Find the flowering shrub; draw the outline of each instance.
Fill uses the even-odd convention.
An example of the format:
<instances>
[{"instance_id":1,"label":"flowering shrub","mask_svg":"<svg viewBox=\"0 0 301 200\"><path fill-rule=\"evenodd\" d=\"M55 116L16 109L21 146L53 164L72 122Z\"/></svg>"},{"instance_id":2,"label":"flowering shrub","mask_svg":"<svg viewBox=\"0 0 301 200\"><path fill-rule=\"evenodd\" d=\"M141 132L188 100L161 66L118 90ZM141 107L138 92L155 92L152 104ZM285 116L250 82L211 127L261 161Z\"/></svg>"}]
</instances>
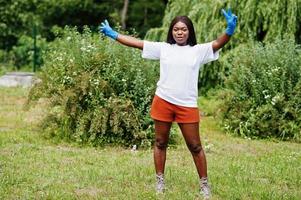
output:
<instances>
[{"instance_id":1,"label":"flowering shrub","mask_svg":"<svg viewBox=\"0 0 301 200\"><path fill-rule=\"evenodd\" d=\"M224 100L222 110L225 128L228 131L242 136L263 138L276 137L283 139L293 139L300 142L301 136L301 60L300 47L295 45L294 41L290 40L278 40L277 42L265 45L261 44L252 44L242 45L225 57L221 59L221 64L230 71L230 75L226 79L225 84L226 90L221 92L221 96Z\"/></svg>"},{"instance_id":2,"label":"flowering shrub","mask_svg":"<svg viewBox=\"0 0 301 200\"><path fill-rule=\"evenodd\" d=\"M110 39L100 37L100 35L93 35L87 28L82 35L74 30L66 29L62 37L50 44L49 49L44 58L44 63L40 76L41 82L34 86L30 93L29 103L42 97L49 99L50 104L48 117L44 120L43 125L44 130L51 135L67 139L74 140L80 143L89 143L96 145L111 143L126 145L130 145L134 144L148 146L152 141L154 133L152 126L152 121L149 115L149 110L152 98L154 94L155 84L158 77L158 62L145 61L141 57L141 52L136 49L125 47Z\"/></svg>"}]
</instances>

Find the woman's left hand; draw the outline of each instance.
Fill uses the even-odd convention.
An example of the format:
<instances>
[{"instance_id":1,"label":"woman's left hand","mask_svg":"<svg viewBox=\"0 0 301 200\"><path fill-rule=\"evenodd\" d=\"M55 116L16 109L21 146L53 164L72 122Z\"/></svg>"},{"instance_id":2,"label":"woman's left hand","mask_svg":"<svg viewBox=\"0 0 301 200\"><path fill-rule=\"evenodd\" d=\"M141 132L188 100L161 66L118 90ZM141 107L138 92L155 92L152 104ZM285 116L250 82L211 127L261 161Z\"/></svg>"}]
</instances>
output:
<instances>
[{"instance_id":1,"label":"woman's left hand","mask_svg":"<svg viewBox=\"0 0 301 200\"><path fill-rule=\"evenodd\" d=\"M227 22L227 26L226 31L225 31L227 35L232 36L234 33L235 27L236 29L237 16L232 13L231 9L228 9L227 13L223 8L222 11L222 12L224 16L225 17Z\"/></svg>"}]
</instances>

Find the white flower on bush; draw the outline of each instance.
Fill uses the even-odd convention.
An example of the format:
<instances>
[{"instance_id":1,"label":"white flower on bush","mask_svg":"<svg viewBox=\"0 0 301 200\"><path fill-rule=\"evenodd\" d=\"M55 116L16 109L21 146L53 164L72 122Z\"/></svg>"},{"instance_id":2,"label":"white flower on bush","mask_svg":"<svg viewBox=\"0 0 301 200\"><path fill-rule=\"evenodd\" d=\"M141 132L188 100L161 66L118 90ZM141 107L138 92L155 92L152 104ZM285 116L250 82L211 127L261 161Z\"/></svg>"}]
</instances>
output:
<instances>
[{"instance_id":1,"label":"white flower on bush","mask_svg":"<svg viewBox=\"0 0 301 200\"><path fill-rule=\"evenodd\" d=\"M85 47L81 47L80 50L84 52L88 51L87 50Z\"/></svg>"},{"instance_id":2,"label":"white flower on bush","mask_svg":"<svg viewBox=\"0 0 301 200\"><path fill-rule=\"evenodd\" d=\"M89 81L91 84L96 86L100 84L100 80L98 79L90 79Z\"/></svg>"},{"instance_id":3,"label":"white flower on bush","mask_svg":"<svg viewBox=\"0 0 301 200\"><path fill-rule=\"evenodd\" d=\"M262 92L264 96L265 99L267 99L271 97L272 96L267 93L270 91L266 90L262 90L264 91Z\"/></svg>"},{"instance_id":4,"label":"white flower on bush","mask_svg":"<svg viewBox=\"0 0 301 200\"><path fill-rule=\"evenodd\" d=\"M93 50L97 49L95 47L90 44L87 46L87 49Z\"/></svg>"},{"instance_id":5,"label":"white flower on bush","mask_svg":"<svg viewBox=\"0 0 301 200\"><path fill-rule=\"evenodd\" d=\"M69 36L65 39L68 41L72 40L71 39L71 37Z\"/></svg>"},{"instance_id":6,"label":"white flower on bush","mask_svg":"<svg viewBox=\"0 0 301 200\"><path fill-rule=\"evenodd\" d=\"M226 130L230 130L230 128L231 128L229 124L224 124L224 129Z\"/></svg>"},{"instance_id":7,"label":"white flower on bush","mask_svg":"<svg viewBox=\"0 0 301 200\"><path fill-rule=\"evenodd\" d=\"M273 105L275 105L280 99L281 101L281 96L280 95L276 95L272 98L271 103Z\"/></svg>"},{"instance_id":8,"label":"white flower on bush","mask_svg":"<svg viewBox=\"0 0 301 200\"><path fill-rule=\"evenodd\" d=\"M94 80L94 85L99 85L100 81L97 79Z\"/></svg>"},{"instance_id":9,"label":"white flower on bush","mask_svg":"<svg viewBox=\"0 0 301 200\"><path fill-rule=\"evenodd\" d=\"M64 76L63 79L62 83L63 81L63 85L64 84L72 82L73 79L69 76Z\"/></svg>"},{"instance_id":10,"label":"white flower on bush","mask_svg":"<svg viewBox=\"0 0 301 200\"><path fill-rule=\"evenodd\" d=\"M251 138L246 136L244 136L244 139L249 140L251 140Z\"/></svg>"},{"instance_id":11,"label":"white flower on bush","mask_svg":"<svg viewBox=\"0 0 301 200\"><path fill-rule=\"evenodd\" d=\"M278 72L279 71L279 67L276 67L270 70L273 72Z\"/></svg>"},{"instance_id":12,"label":"white flower on bush","mask_svg":"<svg viewBox=\"0 0 301 200\"><path fill-rule=\"evenodd\" d=\"M92 51L94 51L96 48L90 44L88 45L83 45L80 49L81 51L89 53Z\"/></svg>"}]
</instances>

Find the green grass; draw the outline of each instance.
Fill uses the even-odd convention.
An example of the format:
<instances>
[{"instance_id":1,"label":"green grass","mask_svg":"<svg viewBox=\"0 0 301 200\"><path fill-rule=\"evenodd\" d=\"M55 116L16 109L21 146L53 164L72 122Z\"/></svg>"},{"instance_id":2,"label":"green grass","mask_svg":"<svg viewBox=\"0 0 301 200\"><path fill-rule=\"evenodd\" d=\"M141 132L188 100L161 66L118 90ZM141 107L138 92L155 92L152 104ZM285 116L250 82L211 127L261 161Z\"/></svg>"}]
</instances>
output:
<instances>
[{"instance_id":1,"label":"green grass","mask_svg":"<svg viewBox=\"0 0 301 200\"><path fill-rule=\"evenodd\" d=\"M28 111L23 109L28 90L20 88L0 88L0 199L194 199L202 199L198 194L198 177L191 156L182 139L177 147L168 150L166 169L166 178L167 192L160 198L154 192L154 183L155 179L152 153L151 149L140 150L133 152L128 149L116 147L103 147L99 148L87 147L44 139L37 128L37 123L45 114L43 101ZM300 144L287 142L279 142L263 140L252 140L232 137L222 133L214 117L207 116L202 118L201 127L201 134L203 146L205 146L208 164L208 171L214 199L301 199L301 157ZM214 103L206 100L201 100L201 109L208 114Z\"/></svg>"}]
</instances>

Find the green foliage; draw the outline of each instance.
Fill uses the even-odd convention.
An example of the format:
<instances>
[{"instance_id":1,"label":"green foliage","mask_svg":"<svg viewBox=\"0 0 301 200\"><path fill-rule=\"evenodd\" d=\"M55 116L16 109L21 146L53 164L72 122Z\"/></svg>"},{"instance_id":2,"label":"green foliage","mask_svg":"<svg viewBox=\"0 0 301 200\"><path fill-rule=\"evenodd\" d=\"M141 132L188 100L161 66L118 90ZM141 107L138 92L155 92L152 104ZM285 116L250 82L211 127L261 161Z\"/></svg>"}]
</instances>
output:
<instances>
[{"instance_id":1,"label":"green foliage","mask_svg":"<svg viewBox=\"0 0 301 200\"><path fill-rule=\"evenodd\" d=\"M19 37L23 35L31 35L32 31L33 23L40 23L39 17L36 17L35 11L38 5L38 0L0 0L0 39L0 49L10 50L17 42Z\"/></svg>"},{"instance_id":2,"label":"green foliage","mask_svg":"<svg viewBox=\"0 0 301 200\"><path fill-rule=\"evenodd\" d=\"M97 31L100 22L107 18L110 21L112 25L120 23L120 11L122 10L124 1L122 0L101 1L87 0L48 0L44 1L34 0L0 0L0 49L10 50L17 43L19 38L23 35L32 35L33 23L38 25L41 36L50 41L54 40L54 36L51 30L53 26L63 27L67 25L72 27L77 26L81 32L85 25L89 25L92 30ZM159 26L161 21L161 15L164 11L165 5L164 1L159 0L155 1L138 0L134 1L130 1L128 11L127 28L136 28L142 37L148 29L152 27Z\"/></svg>"},{"instance_id":3,"label":"green foliage","mask_svg":"<svg viewBox=\"0 0 301 200\"><path fill-rule=\"evenodd\" d=\"M134 0L136 1L131 1L129 2L129 6L127 22L127 27L134 27L138 32L141 37L145 35L148 30L153 27L158 27L162 25L161 23L165 8L165 3L161 0L152 1L144 0Z\"/></svg>"},{"instance_id":4,"label":"green foliage","mask_svg":"<svg viewBox=\"0 0 301 200\"><path fill-rule=\"evenodd\" d=\"M76 141L80 143L89 143L93 145L99 145L109 143L121 144L126 145L135 144L149 146L153 137L152 122L149 116L149 108L155 88L155 82L158 76L158 63L142 61L141 52L135 49L122 46L110 39L106 38L100 38L99 35L93 35L88 28L85 30L83 35L81 35L73 29L66 29L62 38L54 41L44 58L44 63L40 77L42 81L31 90L30 101L33 101L43 97L49 99L50 105L49 115L44 121L44 127L51 135Z\"/></svg>"},{"instance_id":5,"label":"green foliage","mask_svg":"<svg viewBox=\"0 0 301 200\"><path fill-rule=\"evenodd\" d=\"M0 49L0 75L4 75L7 71L10 71L7 69L11 68L12 64L11 60L10 59L9 52Z\"/></svg>"},{"instance_id":6,"label":"green foliage","mask_svg":"<svg viewBox=\"0 0 301 200\"><path fill-rule=\"evenodd\" d=\"M107 1L101 2L90 0L53 0L46 1L41 1L38 9L37 10L37 14L41 19L43 23L43 36L49 40L53 40L55 36L51 31L52 26L57 26L62 28L67 25L71 27L77 26L81 33L85 25L89 25L92 30L98 31L97 28L102 20L109 17L109 14L115 12L115 9L122 8L123 2L122 0Z\"/></svg>"},{"instance_id":7,"label":"green foliage","mask_svg":"<svg viewBox=\"0 0 301 200\"><path fill-rule=\"evenodd\" d=\"M29 46L24 45L25 40L30 41L29 37L33 37L33 33L34 25L36 25L38 34L42 38L46 38L47 41L52 41L56 38L52 29L63 28L67 25L71 27L77 27L79 32L82 32L85 25L88 25L93 32L98 32L98 28L101 21L108 19L113 26L121 22L120 12L123 7L124 0L99 1L89 0L49 0L45 1L31 0L0 0L0 48L5 50L11 55L4 65L15 64L18 69L22 66L23 71L30 61L32 52ZM146 31L150 28L160 25L161 15L164 12L165 4L162 0L153 1L137 0L135 1L130 1L127 16L127 29L134 33L133 27L137 31L139 36L144 36Z\"/></svg>"},{"instance_id":8,"label":"green foliage","mask_svg":"<svg viewBox=\"0 0 301 200\"><path fill-rule=\"evenodd\" d=\"M31 36L34 23L38 25L40 34L48 40L53 40L54 36L51 31L52 27L55 25L62 27L66 25L75 26L81 28L85 25L98 26L99 22L113 10L116 6L119 7L123 5L121 0L106 2L95 2L92 0L81 1L83 0L49 0L45 1L31 0L0 0L0 23L0 49L10 50L17 43L19 38L23 35Z\"/></svg>"},{"instance_id":9,"label":"green foliage","mask_svg":"<svg viewBox=\"0 0 301 200\"><path fill-rule=\"evenodd\" d=\"M4 75L5 73L5 68L2 66L0 66L0 76Z\"/></svg>"},{"instance_id":10,"label":"green foliage","mask_svg":"<svg viewBox=\"0 0 301 200\"><path fill-rule=\"evenodd\" d=\"M288 35L297 40L300 41L301 38L299 33L301 29L300 24L301 20L298 14L301 10L301 0L278 0L272 2L268 0L259 1L255 0L242 0L232 1L228 0L222 1L200 0L170 0L166 9L162 27L164 29L151 29L147 34L146 38L164 40L166 39L166 34L161 34L161 32L167 33L167 30L173 18L178 15L186 15L190 17L194 23L197 35L197 40L200 42L207 42L216 39L216 37L224 31L226 27L226 22L223 15L221 13L221 8L231 8L233 12L238 16L238 22L235 34L230 46L236 46L241 43L247 42L251 40L268 41L274 41L276 37L282 37ZM162 35L159 37L155 37L158 35Z\"/></svg>"},{"instance_id":11,"label":"green foliage","mask_svg":"<svg viewBox=\"0 0 301 200\"><path fill-rule=\"evenodd\" d=\"M221 60L223 65L231 69L230 76L226 78L225 85L226 89L221 95L224 99L222 110L226 130L243 136L264 138L275 137L280 138L285 140L290 139L297 141L301 141L301 72L301 54L300 47L295 45L294 40L279 40L274 43L268 44L265 46L261 44L247 44L239 46L236 50L231 52L228 56Z\"/></svg>"},{"instance_id":12,"label":"green foliage","mask_svg":"<svg viewBox=\"0 0 301 200\"><path fill-rule=\"evenodd\" d=\"M146 39L160 41L166 41L167 33L171 20L178 15L187 15L192 19L196 32L197 41L200 43L209 42L217 38L226 29L226 22L223 15L221 13L221 8L231 8L233 12L238 16L238 21L236 31L229 44L224 49L234 48L243 43L254 41L273 42L277 38L282 38L287 37L294 38L297 42L301 43L301 20L300 16L301 8L301 0L278 0L274 1L266 0L240 0L234 1L226 0L222 1L202 0L170 0L165 12L162 27L149 30L146 35ZM222 76L224 72L222 67L216 62L212 65L205 65L200 76L199 86L201 86L203 91L222 83Z\"/></svg>"},{"instance_id":13,"label":"green foliage","mask_svg":"<svg viewBox=\"0 0 301 200\"><path fill-rule=\"evenodd\" d=\"M32 65L33 61L34 53L34 39L28 36L24 35L19 38L17 45L13 47L13 48L9 53L10 60L15 67L19 69L23 66L25 66ZM37 65L40 66L43 64L42 55L43 51L46 51L47 45L47 43L45 39L40 37L41 36L37 36L36 48L37 58Z\"/></svg>"}]
</instances>

